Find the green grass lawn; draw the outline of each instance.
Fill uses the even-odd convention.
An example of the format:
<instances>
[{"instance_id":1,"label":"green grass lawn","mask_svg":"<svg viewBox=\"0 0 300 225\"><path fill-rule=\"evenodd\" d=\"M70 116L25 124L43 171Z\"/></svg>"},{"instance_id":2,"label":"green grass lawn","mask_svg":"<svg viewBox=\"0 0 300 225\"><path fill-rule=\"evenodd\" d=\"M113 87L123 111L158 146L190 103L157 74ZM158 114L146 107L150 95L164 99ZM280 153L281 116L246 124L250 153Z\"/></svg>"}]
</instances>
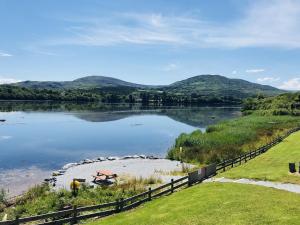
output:
<instances>
[{"instance_id":1,"label":"green grass lawn","mask_svg":"<svg viewBox=\"0 0 300 225\"><path fill-rule=\"evenodd\" d=\"M299 208L300 195L270 188L244 184L222 183L205 183L181 191L169 196L154 200L136 209L96 221L90 223L89 225L105 224L124 225L128 224L133 225L137 224L141 225L145 224L150 225L176 225L217 224L274 224L299 224L300 218L300 206Z\"/></svg>"},{"instance_id":2,"label":"green grass lawn","mask_svg":"<svg viewBox=\"0 0 300 225\"><path fill-rule=\"evenodd\" d=\"M281 143L271 149L267 152L248 162L247 163L229 170L227 172L219 174L218 177L235 178L246 178L253 179L274 181L292 183L300 184L300 173L293 174L289 174L289 170L288 165L289 162L296 162L296 167L298 171L300 159L300 132L298 132L293 134L286 139Z\"/></svg>"}]
</instances>

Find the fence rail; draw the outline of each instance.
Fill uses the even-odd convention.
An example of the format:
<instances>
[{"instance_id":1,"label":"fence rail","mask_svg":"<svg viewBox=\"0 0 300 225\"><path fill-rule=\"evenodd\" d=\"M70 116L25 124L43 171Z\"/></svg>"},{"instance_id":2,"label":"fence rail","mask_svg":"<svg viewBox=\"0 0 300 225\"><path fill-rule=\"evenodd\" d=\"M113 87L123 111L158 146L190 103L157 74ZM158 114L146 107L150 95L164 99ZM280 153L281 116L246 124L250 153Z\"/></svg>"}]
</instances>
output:
<instances>
[{"instance_id":1,"label":"fence rail","mask_svg":"<svg viewBox=\"0 0 300 225\"><path fill-rule=\"evenodd\" d=\"M275 139L269 143L253 151L248 152L237 157L223 161L223 162L217 164L217 171L221 171L219 170L225 171L227 167L233 168L234 166L241 165L244 161L244 163L264 153L274 146L278 144L284 140L287 137L293 133L299 131L300 129L300 128L295 128L291 130L290 130L285 134L282 136L280 136Z\"/></svg>"},{"instance_id":2,"label":"fence rail","mask_svg":"<svg viewBox=\"0 0 300 225\"><path fill-rule=\"evenodd\" d=\"M90 206L77 208L75 207L71 209L55 212L35 216L20 218L16 218L15 220L1 221L0 225L16 225L31 222L35 222L38 224L50 225L68 223L74 224L81 220L97 217L103 217L107 216L127 210L134 208L143 203L167 194L171 194L175 190L188 185L188 176L186 176L175 180L171 179L171 182L158 187L153 189L149 188L149 190L145 192L139 194L125 199L119 199L116 201L99 205Z\"/></svg>"},{"instance_id":3,"label":"fence rail","mask_svg":"<svg viewBox=\"0 0 300 225\"><path fill-rule=\"evenodd\" d=\"M124 199L118 199L117 201L103 204L84 207L75 207L71 209L28 217L21 218L17 218L14 220L0 221L0 225L17 225L32 222L43 225L54 225L68 223L74 224L81 220L97 217L100 218L134 208L143 203L167 194L171 194L176 190L185 186L191 186L192 184L200 182L214 175L219 171L226 171L227 166L231 168L246 162L267 151L272 147L279 143L291 134L300 130L300 128L296 128L289 131L284 135L277 138L271 142L257 149L257 150L248 152L232 159L229 159L217 164L212 164L206 167L204 167L196 171L189 173L189 175L175 180L172 179L171 182L155 188L153 189L149 188L149 190L134 196Z\"/></svg>"}]
</instances>

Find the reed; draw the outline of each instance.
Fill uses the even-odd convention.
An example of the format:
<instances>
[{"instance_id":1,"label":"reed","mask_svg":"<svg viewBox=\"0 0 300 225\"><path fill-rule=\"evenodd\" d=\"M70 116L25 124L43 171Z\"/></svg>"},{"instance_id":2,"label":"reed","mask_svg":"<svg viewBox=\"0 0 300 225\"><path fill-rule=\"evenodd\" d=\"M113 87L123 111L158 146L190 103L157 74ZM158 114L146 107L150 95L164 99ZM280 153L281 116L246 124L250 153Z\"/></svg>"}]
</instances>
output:
<instances>
[{"instance_id":1,"label":"reed","mask_svg":"<svg viewBox=\"0 0 300 225\"><path fill-rule=\"evenodd\" d=\"M220 162L223 160L235 157L245 152L256 149L260 146L269 142L289 129L300 126L300 118L293 116L268 116L254 115L255 114L245 116L235 119L222 122L208 127L205 133L197 130L189 134L182 133L176 140L175 144L168 152L168 158L178 160L189 162L195 162L203 164L208 164L214 162Z\"/></svg>"}]
</instances>

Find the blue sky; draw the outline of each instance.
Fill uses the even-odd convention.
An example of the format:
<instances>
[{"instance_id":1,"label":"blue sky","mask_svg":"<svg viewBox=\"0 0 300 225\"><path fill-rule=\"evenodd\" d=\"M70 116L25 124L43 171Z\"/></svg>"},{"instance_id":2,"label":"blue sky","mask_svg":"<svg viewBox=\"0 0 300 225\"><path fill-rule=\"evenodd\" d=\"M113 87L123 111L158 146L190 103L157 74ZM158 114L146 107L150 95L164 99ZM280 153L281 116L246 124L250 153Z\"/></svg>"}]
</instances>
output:
<instances>
[{"instance_id":1,"label":"blue sky","mask_svg":"<svg viewBox=\"0 0 300 225\"><path fill-rule=\"evenodd\" d=\"M259 83L267 84L286 89L300 89L300 74L299 70L300 54L300 1L296 0L242 0L212 0L208 1L190 0L181 1L169 0L113 0L109 1L83 0L28 0L24 1L14 0L0 0L0 84L21 80L70 80L89 75L98 75L111 76L129 81L146 84L168 84L178 80L201 74L218 74L233 78L240 78Z\"/></svg>"}]
</instances>

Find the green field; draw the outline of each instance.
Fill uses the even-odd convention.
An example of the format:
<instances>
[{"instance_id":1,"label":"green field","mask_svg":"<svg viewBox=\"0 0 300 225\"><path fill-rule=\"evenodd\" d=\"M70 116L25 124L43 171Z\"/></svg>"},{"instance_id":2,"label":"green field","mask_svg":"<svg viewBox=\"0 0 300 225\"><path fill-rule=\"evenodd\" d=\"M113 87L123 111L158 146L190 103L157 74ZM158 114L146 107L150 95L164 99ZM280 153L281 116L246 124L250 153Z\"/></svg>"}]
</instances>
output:
<instances>
[{"instance_id":1,"label":"green field","mask_svg":"<svg viewBox=\"0 0 300 225\"><path fill-rule=\"evenodd\" d=\"M300 173L290 174L288 168L288 162L296 162L296 167L299 167L300 157L300 132L298 132L293 134L286 139L281 143L277 145L265 153L252 160L247 163L229 170L227 172L219 174L219 177L234 178L246 178L253 179L274 181L292 183L300 184Z\"/></svg>"},{"instance_id":2,"label":"green field","mask_svg":"<svg viewBox=\"0 0 300 225\"><path fill-rule=\"evenodd\" d=\"M176 225L217 224L288 224L299 224L300 216L300 207L298 206L300 199L300 195L270 188L243 184L221 183L205 183L178 192L170 196L155 200L129 212L125 212L117 215L90 223L90 225L105 224L123 225L128 224L133 225L137 224L141 225L145 224L150 225Z\"/></svg>"}]
</instances>

